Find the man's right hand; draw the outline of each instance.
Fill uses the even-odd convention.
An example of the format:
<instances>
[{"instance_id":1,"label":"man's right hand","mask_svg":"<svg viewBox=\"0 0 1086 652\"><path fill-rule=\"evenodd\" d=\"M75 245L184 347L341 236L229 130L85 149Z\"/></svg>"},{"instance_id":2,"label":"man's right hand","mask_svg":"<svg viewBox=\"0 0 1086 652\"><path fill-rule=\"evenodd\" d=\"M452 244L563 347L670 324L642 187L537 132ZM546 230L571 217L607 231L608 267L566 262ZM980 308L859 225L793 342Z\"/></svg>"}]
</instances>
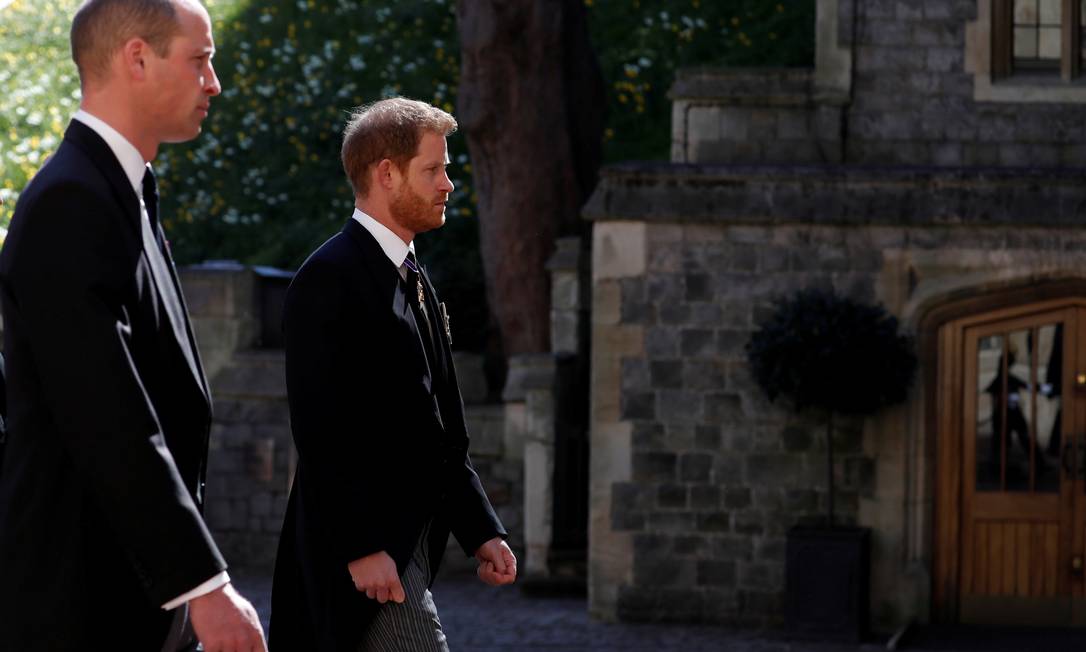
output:
<instances>
[{"instance_id":1,"label":"man's right hand","mask_svg":"<svg viewBox=\"0 0 1086 652\"><path fill-rule=\"evenodd\" d=\"M365 592L369 598L374 599L383 604L389 600L399 603L405 602L405 594L400 581L394 561L386 552L380 551L353 561L348 564L348 568L355 586L359 592Z\"/></svg>"},{"instance_id":2,"label":"man's right hand","mask_svg":"<svg viewBox=\"0 0 1086 652\"><path fill-rule=\"evenodd\" d=\"M243 598L229 583L220 588L189 601L189 615L194 630L205 652L266 652L267 648L263 630L256 611L246 598Z\"/></svg>"}]
</instances>

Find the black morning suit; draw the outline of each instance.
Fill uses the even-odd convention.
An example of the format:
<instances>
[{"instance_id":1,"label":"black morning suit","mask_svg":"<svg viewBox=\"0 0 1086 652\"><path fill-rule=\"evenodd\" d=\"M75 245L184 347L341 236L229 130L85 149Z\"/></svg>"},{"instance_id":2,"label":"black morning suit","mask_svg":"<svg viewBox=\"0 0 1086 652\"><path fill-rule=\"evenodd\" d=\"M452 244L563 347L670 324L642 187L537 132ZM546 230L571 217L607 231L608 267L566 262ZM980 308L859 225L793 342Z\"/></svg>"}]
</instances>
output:
<instances>
[{"instance_id":1,"label":"black morning suit","mask_svg":"<svg viewBox=\"0 0 1086 652\"><path fill-rule=\"evenodd\" d=\"M216 575L226 567L200 515L211 412L207 386L168 250L159 246L157 283L142 233L139 202L127 177L107 144L89 127L73 120L59 148L20 196L0 258L0 303L3 313L10 437L0 474L0 649L23 652L62 650L160 650L173 616L160 606Z\"/></svg>"},{"instance_id":2,"label":"black morning suit","mask_svg":"<svg viewBox=\"0 0 1086 652\"><path fill-rule=\"evenodd\" d=\"M451 531L468 556L489 539L506 535L470 463L464 411L447 338L432 285L423 273L426 299L437 348L433 366L429 366L422 338L429 336L425 322L419 325L408 302L410 290L372 235L352 218L343 229L312 254L298 271L288 291L284 311L287 382L293 434L300 459L289 499L276 563L269 642L273 652L354 652L379 603L354 589L347 563L383 549L393 558L401 577L426 523L432 520L429 542L432 582Z\"/></svg>"}]
</instances>

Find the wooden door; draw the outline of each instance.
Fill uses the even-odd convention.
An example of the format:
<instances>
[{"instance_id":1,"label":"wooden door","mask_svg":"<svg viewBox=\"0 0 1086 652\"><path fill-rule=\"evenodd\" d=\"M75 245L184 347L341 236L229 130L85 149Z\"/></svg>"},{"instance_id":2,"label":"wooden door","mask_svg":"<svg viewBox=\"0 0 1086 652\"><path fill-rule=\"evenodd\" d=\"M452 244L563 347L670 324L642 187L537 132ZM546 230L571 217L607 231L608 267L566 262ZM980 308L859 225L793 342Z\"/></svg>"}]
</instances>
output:
<instances>
[{"instance_id":1,"label":"wooden door","mask_svg":"<svg viewBox=\"0 0 1086 652\"><path fill-rule=\"evenodd\" d=\"M1086 338L1086 308L1066 303L1005 310L952 323L940 337L951 348L940 358L953 364L957 390L941 398L950 413L945 434L956 438L956 470L940 469L941 492L956 481L958 501L956 550L938 549L937 555L957 555L956 564L937 564L937 572L951 572L957 600L957 620L966 623L1032 625L1072 625L1082 623L1086 593L1082 563L1086 539L1086 496L1083 479L1086 450L1086 403L1081 388L1086 387ZM955 517L944 510L941 526ZM942 454L940 462L952 461Z\"/></svg>"}]
</instances>

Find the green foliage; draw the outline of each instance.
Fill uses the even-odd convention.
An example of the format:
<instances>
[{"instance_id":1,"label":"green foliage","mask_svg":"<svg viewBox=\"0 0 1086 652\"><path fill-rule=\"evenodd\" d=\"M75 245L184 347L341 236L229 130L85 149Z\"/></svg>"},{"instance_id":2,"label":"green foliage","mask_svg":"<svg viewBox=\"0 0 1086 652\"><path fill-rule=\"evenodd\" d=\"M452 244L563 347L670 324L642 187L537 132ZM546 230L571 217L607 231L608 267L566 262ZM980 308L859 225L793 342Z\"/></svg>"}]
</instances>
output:
<instances>
[{"instance_id":1,"label":"green foliage","mask_svg":"<svg viewBox=\"0 0 1086 652\"><path fill-rule=\"evenodd\" d=\"M189 143L163 147L155 164L161 184L164 222L179 263L225 258L292 269L349 218L353 201L339 162L340 133L352 108L391 94L427 100L454 113L459 75L459 50L453 0L292 0L276 2L249 0L204 0L212 17L218 52L213 62L225 91L213 103L201 137ZM776 3L753 0L586 0L592 36L609 89L611 109L606 135L605 159L667 158L670 135L670 104L666 94L677 67L692 65L810 65L813 58L813 0ZM57 143L79 97L77 76L68 54L67 34L78 0L15 0L0 12L0 158L0 227L7 224L18 192ZM487 322L470 165L462 135L450 137L451 176L456 186L443 230L419 236L418 249L458 322L457 348L481 349Z\"/></svg>"},{"instance_id":2,"label":"green foliage","mask_svg":"<svg viewBox=\"0 0 1086 652\"><path fill-rule=\"evenodd\" d=\"M9 224L16 197L48 155L59 143L68 120L78 107L78 78L75 66L69 57L68 30L71 18L80 0L54 0L50 2L16 0L0 10L0 145L0 198L4 203L0 208L0 227Z\"/></svg>"},{"instance_id":3,"label":"green foliage","mask_svg":"<svg viewBox=\"0 0 1086 652\"><path fill-rule=\"evenodd\" d=\"M904 400L915 373L916 361L911 338L898 334L898 321L880 306L862 304L829 291L807 289L779 302L775 311L752 336L747 346L747 354L753 377L772 401L780 394L790 398L798 409L813 407L839 413L863 415Z\"/></svg>"},{"instance_id":4,"label":"green foliage","mask_svg":"<svg viewBox=\"0 0 1086 652\"><path fill-rule=\"evenodd\" d=\"M667 94L677 69L691 66L774 67L813 67L815 0L792 0L777 3L764 0L586 0L592 37L609 90L610 112L605 138L605 161L668 159L670 146L671 104Z\"/></svg>"},{"instance_id":5,"label":"green foliage","mask_svg":"<svg viewBox=\"0 0 1086 652\"><path fill-rule=\"evenodd\" d=\"M166 225L180 261L222 258L294 268L317 245L339 229L352 212L353 200L339 160L342 127L352 108L381 97L400 94L429 101L452 112L458 68L452 5L442 0L423 0L390 6L386 1L328 0L300 0L279 3L243 2L237 14L215 24L219 50L214 61L223 88L198 140L166 150L160 158ZM471 212L463 139L455 136L450 144L453 163L449 173L458 187L450 201L449 220L466 219Z\"/></svg>"}]
</instances>

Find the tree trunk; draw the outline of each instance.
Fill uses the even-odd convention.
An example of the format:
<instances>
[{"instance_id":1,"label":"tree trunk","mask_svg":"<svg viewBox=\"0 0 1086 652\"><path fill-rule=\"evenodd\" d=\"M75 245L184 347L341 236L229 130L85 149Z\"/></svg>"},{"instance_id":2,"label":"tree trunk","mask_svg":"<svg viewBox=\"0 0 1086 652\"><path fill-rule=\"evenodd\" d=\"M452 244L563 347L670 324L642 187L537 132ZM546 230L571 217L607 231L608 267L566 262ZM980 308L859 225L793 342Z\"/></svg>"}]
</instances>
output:
<instances>
[{"instance_id":1,"label":"tree trunk","mask_svg":"<svg viewBox=\"0 0 1086 652\"><path fill-rule=\"evenodd\" d=\"M488 298L497 319L506 355L549 351L550 296L549 277L544 266L552 252L556 236L587 233L580 219L580 209L594 187L600 162L604 104L604 86L589 38L583 0L458 0L458 17L461 53L458 120L466 136L478 201L481 253L484 266Z\"/></svg>"}]
</instances>

